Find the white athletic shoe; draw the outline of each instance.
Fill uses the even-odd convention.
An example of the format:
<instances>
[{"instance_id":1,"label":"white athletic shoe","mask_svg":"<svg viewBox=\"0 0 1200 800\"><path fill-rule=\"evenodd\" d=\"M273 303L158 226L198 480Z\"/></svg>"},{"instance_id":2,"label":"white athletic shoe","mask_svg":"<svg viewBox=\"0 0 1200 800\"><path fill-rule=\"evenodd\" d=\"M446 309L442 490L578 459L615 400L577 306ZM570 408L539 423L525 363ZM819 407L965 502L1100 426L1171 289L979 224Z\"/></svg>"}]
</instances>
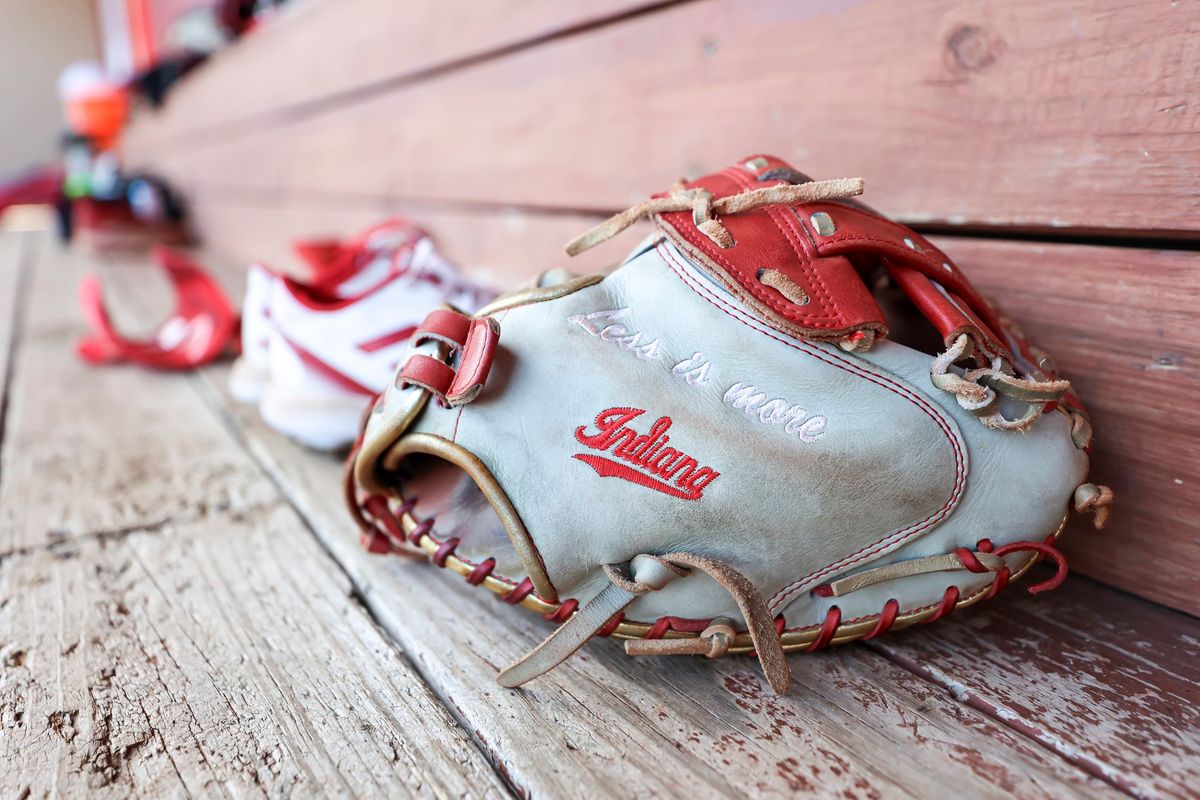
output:
<instances>
[{"instance_id":1,"label":"white athletic shoe","mask_svg":"<svg viewBox=\"0 0 1200 800\"><path fill-rule=\"evenodd\" d=\"M339 255L327 250L320 281L304 284L264 272L249 278L243 326L243 356L230 379L234 394L252 382L250 375L267 375L257 398L261 415L269 425L315 449L335 450L354 442L362 413L372 397L386 386L403 354L408 339L428 312L445 302L470 313L495 295L468 282L438 253L429 237L405 222L393 221L371 229ZM267 299L252 307L251 287L260 288L263 275L267 276ZM266 330L265 344L255 333Z\"/></svg>"}]
</instances>

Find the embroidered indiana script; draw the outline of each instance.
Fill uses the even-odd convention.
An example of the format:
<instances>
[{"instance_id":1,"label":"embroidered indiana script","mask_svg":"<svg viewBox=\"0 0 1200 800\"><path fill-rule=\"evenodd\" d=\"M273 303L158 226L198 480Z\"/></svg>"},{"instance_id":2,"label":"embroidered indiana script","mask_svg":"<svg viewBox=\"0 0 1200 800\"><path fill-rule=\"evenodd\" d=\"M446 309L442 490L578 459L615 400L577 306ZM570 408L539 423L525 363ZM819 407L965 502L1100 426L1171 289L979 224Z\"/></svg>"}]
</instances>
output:
<instances>
[{"instance_id":1,"label":"embroidered indiana script","mask_svg":"<svg viewBox=\"0 0 1200 800\"><path fill-rule=\"evenodd\" d=\"M608 453L612 458L586 453L577 453L573 457L589 465L602 477L617 477L678 498L695 501L701 498L704 490L721 474L707 466L703 466L693 457L679 450L666 446L670 439L667 432L674 423L669 417L660 417L645 434L640 434L627 424L646 412L642 409L614 407L600 412L595 419L596 432L588 432L586 425L578 427L574 435L580 443L594 450Z\"/></svg>"}]
</instances>

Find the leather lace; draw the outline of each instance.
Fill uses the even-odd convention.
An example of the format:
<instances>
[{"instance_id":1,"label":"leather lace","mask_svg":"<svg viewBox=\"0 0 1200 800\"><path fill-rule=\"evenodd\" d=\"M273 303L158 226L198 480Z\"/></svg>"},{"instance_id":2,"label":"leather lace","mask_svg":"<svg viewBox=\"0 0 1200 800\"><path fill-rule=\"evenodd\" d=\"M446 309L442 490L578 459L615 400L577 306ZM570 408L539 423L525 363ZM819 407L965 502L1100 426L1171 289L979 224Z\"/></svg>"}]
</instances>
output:
<instances>
[{"instance_id":1,"label":"leather lace","mask_svg":"<svg viewBox=\"0 0 1200 800\"><path fill-rule=\"evenodd\" d=\"M701 188L686 188L683 181L677 182L666 196L649 198L595 226L566 244L567 255L574 256L613 237L638 222L657 214L691 210L696 227L722 249L727 249L735 244L732 236L716 215L732 215L768 206L797 204L852 197L863 194L864 182L862 178L843 178L795 184L785 184L749 190L715 199L711 191Z\"/></svg>"},{"instance_id":2,"label":"leather lace","mask_svg":"<svg viewBox=\"0 0 1200 800\"><path fill-rule=\"evenodd\" d=\"M639 555L626 565L608 565L604 568L610 583L535 648L503 671L498 680L504 687L516 687L548 671L564 661L641 595L660 590L676 579L687 576L694 569L705 573L731 594L745 619L767 681L776 692L783 694L790 688L790 671L774 621L764 599L749 579L723 561L682 551L661 556ZM704 654L714 658L723 655L736 635L730 620L717 618L699 637L681 645L672 639L631 641L626 644L627 654L634 655Z\"/></svg>"}]
</instances>

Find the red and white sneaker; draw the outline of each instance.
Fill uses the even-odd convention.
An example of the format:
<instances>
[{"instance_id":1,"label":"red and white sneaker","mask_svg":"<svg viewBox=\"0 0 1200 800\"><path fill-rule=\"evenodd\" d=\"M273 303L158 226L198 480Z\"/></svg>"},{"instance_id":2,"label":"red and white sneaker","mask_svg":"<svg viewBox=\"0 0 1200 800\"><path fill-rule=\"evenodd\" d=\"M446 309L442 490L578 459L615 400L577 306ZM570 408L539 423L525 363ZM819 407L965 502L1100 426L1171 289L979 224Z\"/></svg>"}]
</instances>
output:
<instances>
[{"instance_id":1,"label":"red and white sneaker","mask_svg":"<svg viewBox=\"0 0 1200 800\"><path fill-rule=\"evenodd\" d=\"M308 243L300 251L315 268L316 279L306 284L276 276L261 268L251 268L243 320L243 354L230 380L234 395L258 403L264 422L315 449L330 450L348 446L355 438L363 409L391 378L409 337L429 310L446 303L471 313L495 295L468 282L438 253L431 239L412 225L398 220L374 227L352 244Z\"/></svg>"},{"instance_id":2,"label":"red and white sneaker","mask_svg":"<svg viewBox=\"0 0 1200 800\"><path fill-rule=\"evenodd\" d=\"M257 405L270 380L269 344L271 328L270 319L270 303L274 286L283 279L264 264L254 263L248 268L241 320L241 356L234 363L230 377L230 391L239 402ZM397 239L403 231L408 237L419 236L421 232L402 220L390 220L368 230L359 241L347 243L330 239L303 241L294 245L297 254L308 268L309 278L303 282L326 295L341 296L351 287L342 288L340 284L353 276L367 250L363 241L378 232L395 231Z\"/></svg>"}]
</instances>

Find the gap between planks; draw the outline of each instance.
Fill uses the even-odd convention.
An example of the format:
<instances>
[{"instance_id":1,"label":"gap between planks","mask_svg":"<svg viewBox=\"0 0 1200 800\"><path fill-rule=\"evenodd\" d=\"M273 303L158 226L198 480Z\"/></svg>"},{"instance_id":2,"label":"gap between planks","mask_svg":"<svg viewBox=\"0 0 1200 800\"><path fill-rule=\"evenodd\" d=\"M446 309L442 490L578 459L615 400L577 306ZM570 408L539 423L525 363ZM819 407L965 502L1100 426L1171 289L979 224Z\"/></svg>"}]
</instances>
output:
<instances>
[{"instance_id":1,"label":"gap between planks","mask_svg":"<svg viewBox=\"0 0 1200 800\"><path fill-rule=\"evenodd\" d=\"M1145 230L1136 228L1060 227L972 222L956 224L897 219L919 233L933 237L994 240L1033 244L1066 244L1162 251L1200 252L1200 230ZM314 210L333 207L341 211L387 207L418 209L424 213L473 214L525 214L548 218L576 218L594 225L626 209L601 206L573 205L546 205L471 197L434 196L430 197L406 194L374 194L310 188L287 190L285 203L296 208ZM263 187L197 181L189 185L192 199L203 204L236 206L267 210L278 210L281 192Z\"/></svg>"},{"instance_id":2,"label":"gap between planks","mask_svg":"<svg viewBox=\"0 0 1200 800\"><path fill-rule=\"evenodd\" d=\"M0 452L4 444L9 404L10 390L12 386L16 353L19 345L25 312L25 298L27 293L32 261L36 254L38 238L30 233L6 232L0 227ZM4 479L3 463L0 461L0 486ZM15 258L8 252L15 251Z\"/></svg>"}]
</instances>

